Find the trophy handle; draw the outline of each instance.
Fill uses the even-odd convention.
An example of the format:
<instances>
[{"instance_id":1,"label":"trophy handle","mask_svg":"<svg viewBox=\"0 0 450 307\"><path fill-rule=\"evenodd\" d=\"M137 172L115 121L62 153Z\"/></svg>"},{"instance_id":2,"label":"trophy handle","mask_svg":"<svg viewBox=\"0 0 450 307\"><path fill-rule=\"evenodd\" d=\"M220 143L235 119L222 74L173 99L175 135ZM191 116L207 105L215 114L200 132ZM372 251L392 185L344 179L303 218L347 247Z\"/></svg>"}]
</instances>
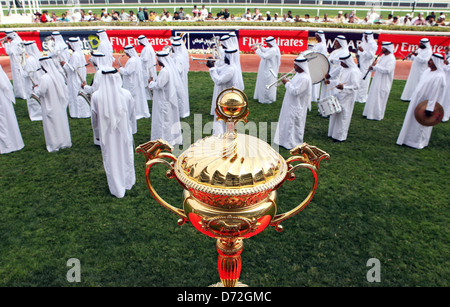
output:
<instances>
[{"instance_id":1,"label":"trophy handle","mask_svg":"<svg viewBox=\"0 0 450 307\"><path fill-rule=\"evenodd\" d=\"M182 225L188 220L184 210L178 208L171 205L161 198L152 185L150 175L152 167L157 164L161 164L165 165L168 169L166 173L167 178L172 179L175 177L173 170L173 164L177 159L173 154L169 153L161 153L163 150L171 152L173 148L168 143L160 139L155 141L151 141L141 145L136 148L136 152L142 152L146 159L146 178L147 186L150 192L154 199L164 207L177 215L182 218L178 221L178 225Z\"/></svg>"},{"instance_id":2,"label":"trophy handle","mask_svg":"<svg viewBox=\"0 0 450 307\"><path fill-rule=\"evenodd\" d=\"M279 224L283 221L295 215L304 209L310 202L314 196L318 183L318 171L319 165L322 159L329 159L329 154L318 148L304 143L296 147L290 151L291 155L302 154L299 156L294 156L287 159L288 171L285 179L291 181L295 179L295 171L304 168L308 169L312 172L314 180L312 187L307 197L295 208L285 213L273 216L270 226L274 226L277 231L281 232L284 228ZM295 165L291 165L295 162L302 162Z\"/></svg>"}]
</instances>

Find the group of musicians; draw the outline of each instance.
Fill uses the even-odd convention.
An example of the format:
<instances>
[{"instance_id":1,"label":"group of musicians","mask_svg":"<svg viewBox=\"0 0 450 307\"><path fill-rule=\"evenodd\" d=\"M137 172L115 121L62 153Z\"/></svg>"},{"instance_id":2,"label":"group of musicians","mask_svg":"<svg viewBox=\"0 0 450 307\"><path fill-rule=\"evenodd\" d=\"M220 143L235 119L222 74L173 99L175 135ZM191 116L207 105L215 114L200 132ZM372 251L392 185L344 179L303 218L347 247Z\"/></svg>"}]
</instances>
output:
<instances>
[{"instance_id":1,"label":"group of musicians","mask_svg":"<svg viewBox=\"0 0 450 307\"><path fill-rule=\"evenodd\" d=\"M105 31L100 29L97 33L100 41L98 49L91 52L91 57L86 61L79 38L72 37L66 42L59 32L53 32L48 55L42 57L34 41L25 42L13 31L7 31L3 42L6 53L10 56L13 87L2 68L0 72L2 92L0 98L4 112L0 119L0 154L20 150L24 146L12 104L16 98L26 99L30 120L42 120L47 150L51 152L72 146L67 111L72 118L91 118L95 144L101 147L110 193L121 198L134 183L133 134L137 133L137 119L151 118L151 139L165 139L171 145L183 144L180 119L190 115L188 82L190 57L181 37L172 38L170 46L157 53L144 35L139 36L138 42L144 47L139 55L132 44L125 47L123 56L129 57L124 67L117 58L119 69L114 68L113 48ZM363 114L367 119L382 120L392 84L396 62L391 42L383 42L380 54L376 55L377 45L370 30L365 32L356 55L357 64L349 50L345 36L340 35L335 39L333 51L328 55L325 33L319 30L315 34L317 43L313 45L309 54L301 53L294 61L292 71L278 78L282 55L274 37L270 37L252 46L260 61L253 99L263 104L276 102L277 86L284 85L286 89L274 138L275 143L289 149L303 142L307 112L311 110L311 102L317 103L322 116L329 117L328 136L336 142L346 141L355 102L365 103ZM449 92L445 81L449 80L450 66L441 54L432 54L428 39L423 39L418 50L411 54L412 68L401 99L410 103L397 144L418 148L427 147L433 124L427 124L440 115L437 106L444 106L444 122L449 118ZM215 39L213 57L205 61L214 84L211 112L214 116L213 135L225 132L225 123L216 120L214 111L218 94L224 89L233 87L244 91L238 40L234 31ZM92 83L86 84L86 66L92 63L96 70ZM313 54L325 59L322 67L314 67ZM423 100L421 112L424 122L419 123L416 110ZM151 115L147 100L153 100ZM317 79L317 70L323 74ZM156 65L162 69L157 74Z\"/></svg>"}]
</instances>

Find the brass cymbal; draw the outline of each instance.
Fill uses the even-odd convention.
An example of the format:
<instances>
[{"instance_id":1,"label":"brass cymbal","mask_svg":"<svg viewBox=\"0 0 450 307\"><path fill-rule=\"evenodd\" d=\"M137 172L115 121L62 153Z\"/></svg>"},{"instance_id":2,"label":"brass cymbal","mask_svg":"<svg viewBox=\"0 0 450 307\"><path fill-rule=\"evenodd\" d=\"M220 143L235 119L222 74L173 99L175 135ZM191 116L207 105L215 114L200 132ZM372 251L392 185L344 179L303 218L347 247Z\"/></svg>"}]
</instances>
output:
<instances>
[{"instance_id":1,"label":"brass cymbal","mask_svg":"<svg viewBox=\"0 0 450 307\"><path fill-rule=\"evenodd\" d=\"M424 101L420 102L417 106L414 113L416 119L421 125L426 126L432 126L436 125L441 122L444 114L444 111L442 105L436 101L434 110L431 115L432 116L427 116L425 111L428 103L428 99Z\"/></svg>"}]
</instances>

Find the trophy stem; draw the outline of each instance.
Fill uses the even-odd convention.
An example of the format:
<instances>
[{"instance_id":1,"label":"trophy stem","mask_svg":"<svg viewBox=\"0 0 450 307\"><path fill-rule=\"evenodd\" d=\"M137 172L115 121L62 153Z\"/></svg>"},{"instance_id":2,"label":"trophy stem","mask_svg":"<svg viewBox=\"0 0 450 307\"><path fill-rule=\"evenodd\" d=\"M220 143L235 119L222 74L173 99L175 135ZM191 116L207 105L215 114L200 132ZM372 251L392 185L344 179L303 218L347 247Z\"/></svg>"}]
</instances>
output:
<instances>
[{"instance_id":1,"label":"trophy stem","mask_svg":"<svg viewBox=\"0 0 450 307\"><path fill-rule=\"evenodd\" d=\"M241 254L243 250L243 241L240 239L217 239L217 250L219 254L218 259L218 269L220 278L222 283L224 287L235 287L238 282L241 273L242 263Z\"/></svg>"}]
</instances>

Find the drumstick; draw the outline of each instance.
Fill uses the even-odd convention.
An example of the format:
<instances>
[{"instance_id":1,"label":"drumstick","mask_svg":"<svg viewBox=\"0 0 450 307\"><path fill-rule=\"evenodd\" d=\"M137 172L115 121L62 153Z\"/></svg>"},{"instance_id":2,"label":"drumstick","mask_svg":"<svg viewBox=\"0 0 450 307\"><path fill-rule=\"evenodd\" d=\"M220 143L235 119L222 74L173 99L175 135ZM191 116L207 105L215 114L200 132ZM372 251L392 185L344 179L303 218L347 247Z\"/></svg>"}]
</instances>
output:
<instances>
[{"instance_id":1,"label":"drumstick","mask_svg":"<svg viewBox=\"0 0 450 307\"><path fill-rule=\"evenodd\" d=\"M335 88L337 88L337 86L335 86L326 90L329 91ZM340 84L342 84L342 85L346 84L346 82Z\"/></svg>"}]
</instances>

